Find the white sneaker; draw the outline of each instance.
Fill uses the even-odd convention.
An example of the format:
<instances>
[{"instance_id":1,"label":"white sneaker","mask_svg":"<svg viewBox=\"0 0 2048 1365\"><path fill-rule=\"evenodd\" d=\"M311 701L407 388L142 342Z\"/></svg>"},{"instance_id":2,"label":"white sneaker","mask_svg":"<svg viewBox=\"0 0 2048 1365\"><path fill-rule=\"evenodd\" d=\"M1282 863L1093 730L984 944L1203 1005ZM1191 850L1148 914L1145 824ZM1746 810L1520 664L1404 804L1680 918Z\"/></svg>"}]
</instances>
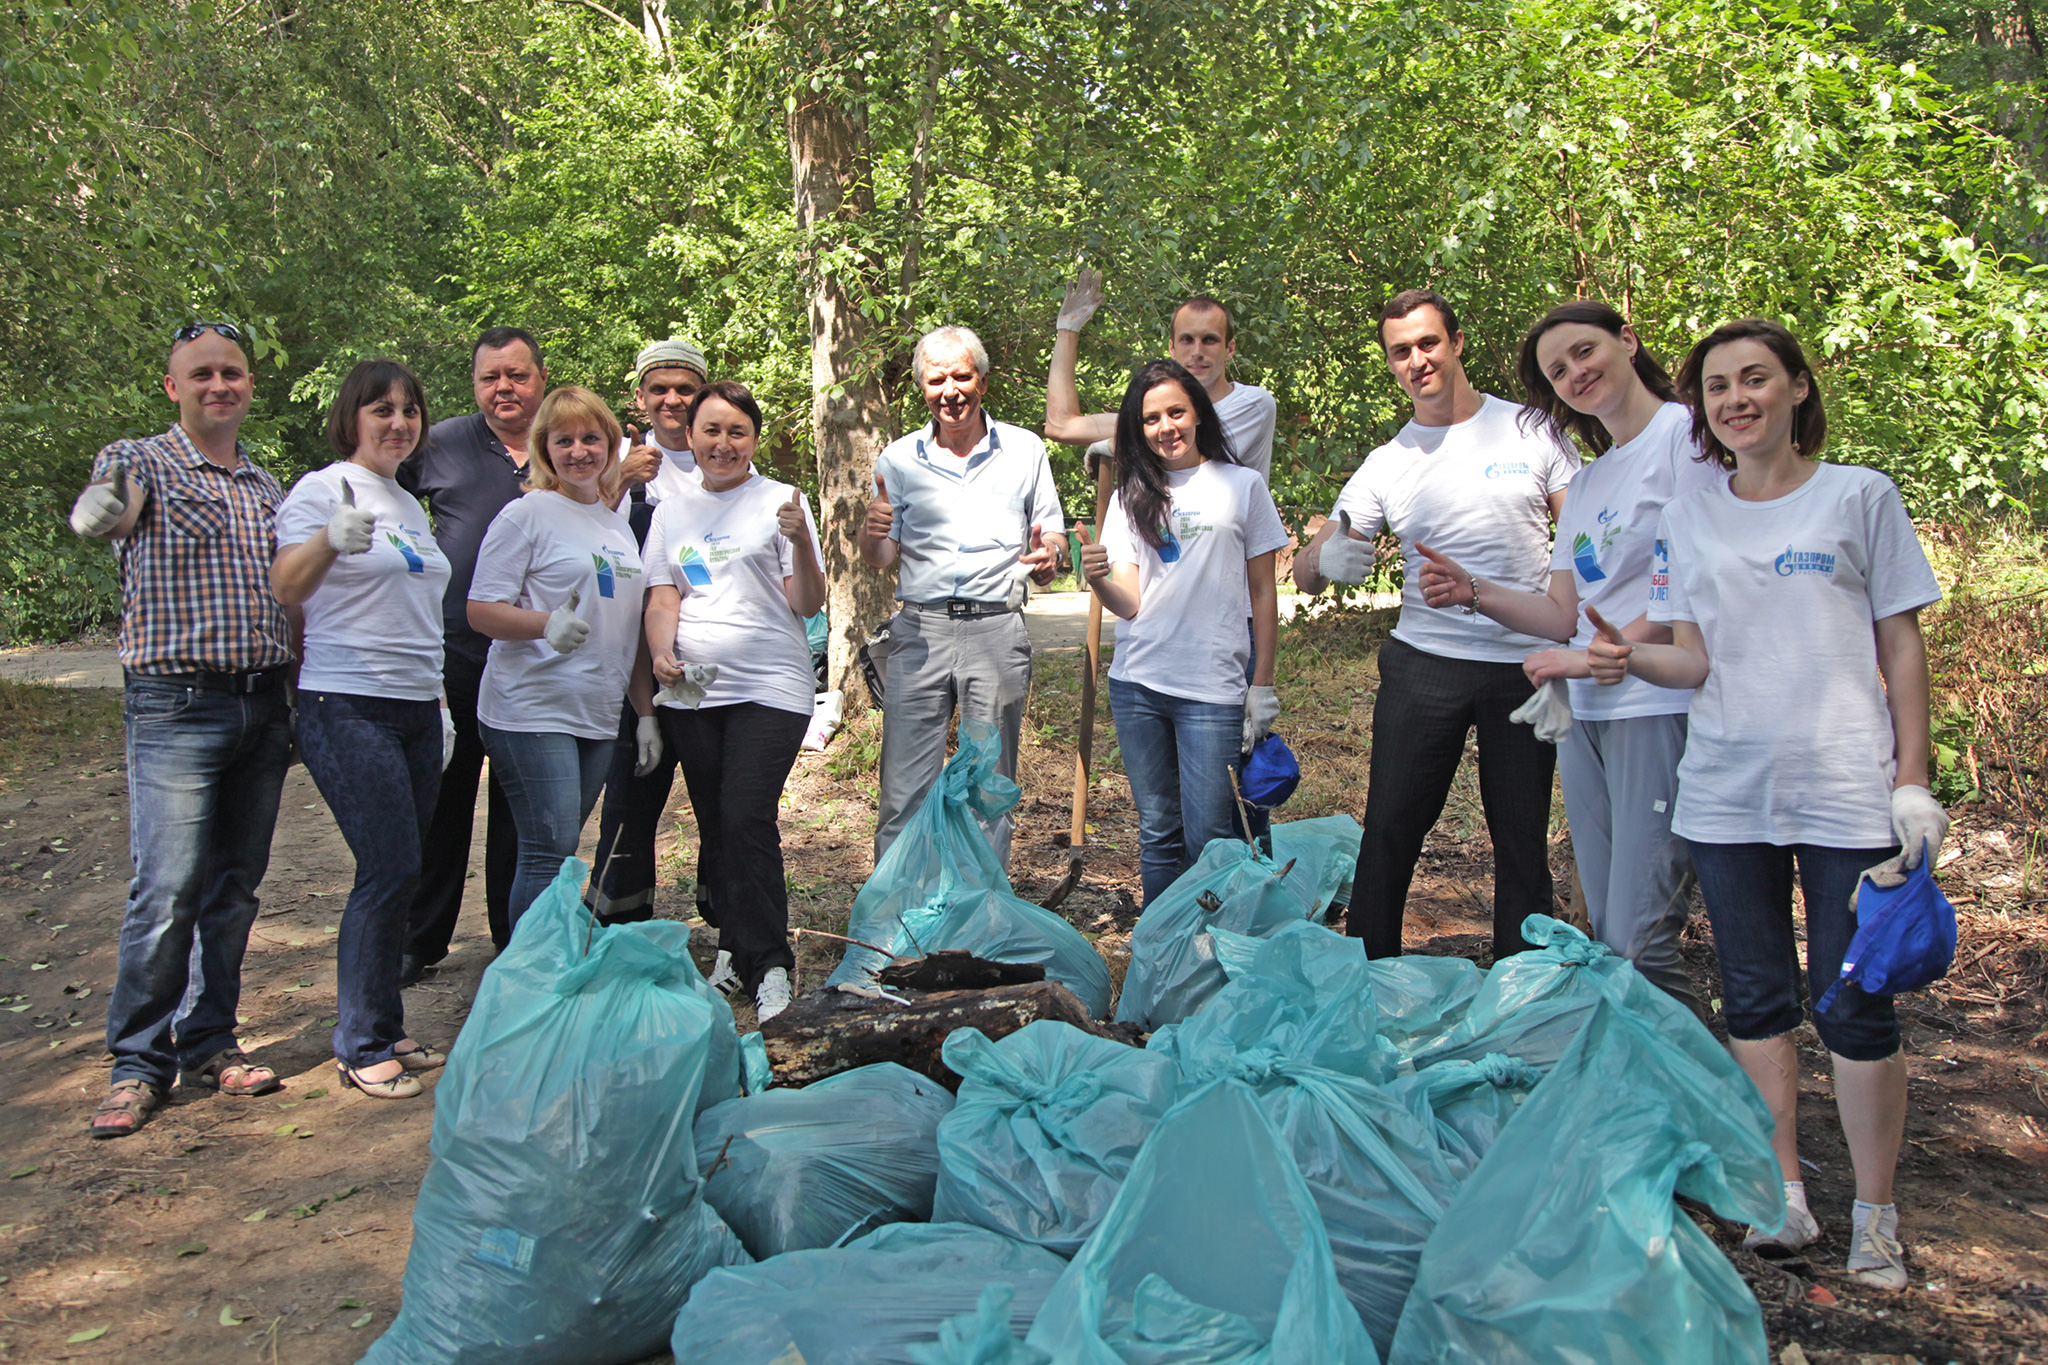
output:
<instances>
[{"instance_id":1,"label":"white sneaker","mask_svg":"<svg viewBox=\"0 0 2048 1365\"><path fill-rule=\"evenodd\" d=\"M708 985L728 995L738 989L740 981L732 966L732 960L730 951L720 949L717 953L713 969L706 981Z\"/></svg>"},{"instance_id":2,"label":"white sneaker","mask_svg":"<svg viewBox=\"0 0 2048 1365\"><path fill-rule=\"evenodd\" d=\"M756 991L756 1022L763 1024L786 1009L793 1000L786 969L774 968L767 972Z\"/></svg>"},{"instance_id":3,"label":"white sneaker","mask_svg":"<svg viewBox=\"0 0 2048 1365\"><path fill-rule=\"evenodd\" d=\"M1895 1204L1876 1208L1859 1202L1854 1211L1855 1226L1846 1268L1852 1278L1867 1286L1885 1290L1900 1290L1907 1287L1910 1278L1903 1262L1903 1247L1896 1239L1897 1212Z\"/></svg>"},{"instance_id":4,"label":"white sneaker","mask_svg":"<svg viewBox=\"0 0 2048 1365\"><path fill-rule=\"evenodd\" d=\"M1793 1255L1820 1239L1820 1228L1806 1205L1803 1182L1785 1182L1786 1216L1784 1225L1778 1231L1768 1232L1752 1226L1742 1242L1743 1249L1755 1252L1767 1259Z\"/></svg>"}]
</instances>

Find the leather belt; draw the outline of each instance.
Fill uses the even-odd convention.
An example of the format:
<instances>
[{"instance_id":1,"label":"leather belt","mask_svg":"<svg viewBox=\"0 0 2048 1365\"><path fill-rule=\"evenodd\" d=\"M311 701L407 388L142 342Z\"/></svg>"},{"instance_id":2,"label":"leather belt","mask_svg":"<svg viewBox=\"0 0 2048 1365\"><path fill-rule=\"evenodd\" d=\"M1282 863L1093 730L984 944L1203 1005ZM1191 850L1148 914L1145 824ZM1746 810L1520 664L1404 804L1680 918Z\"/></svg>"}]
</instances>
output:
<instances>
[{"instance_id":1,"label":"leather belt","mask_svg":"<svg viewBox=\"0 0 2048 1365\"><path fill-rule=\"evenodd\" d=\"M275 690L284 684L289 670L287 665L244 672L197 671L176 673L145 673L124 669L125 680L188 686L211 691L247 695Z\"/></svg>"},{"instance_id":2,"label":"leather belt","mask_svg":"<svg viewBox=\"0 0 2048 1365\"><path fill-rule=\"evenodd\" d=\"M914 602L909 604L922 610L943 611L949 617L956 619L974 619L1005 614L1019 610L1002 602L983 601L955 598L949 598L927 602Z\"/></svg>"}]
</instances>

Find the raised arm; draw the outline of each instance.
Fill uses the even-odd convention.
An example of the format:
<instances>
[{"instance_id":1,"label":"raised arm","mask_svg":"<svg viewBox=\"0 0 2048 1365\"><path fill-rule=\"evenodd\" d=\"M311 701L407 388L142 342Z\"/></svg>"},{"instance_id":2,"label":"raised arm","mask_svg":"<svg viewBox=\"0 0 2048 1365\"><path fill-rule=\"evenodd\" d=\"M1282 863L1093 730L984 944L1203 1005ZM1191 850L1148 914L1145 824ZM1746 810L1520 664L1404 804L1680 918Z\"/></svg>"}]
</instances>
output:
<instances>
[{"instance_id":1,"label":"raised arm","mask_svg":"<svg viewBox=\"0 0 2048 1365\"><path fill-rule=\"evenodd\" d=\"M1055 345L1046 390L1045 438L1077 447L1114 437L1115 414L1083 414L1078 395L1076 376L1080 333L1101 303L1101 272L1082 268L1068 289L1058 316Z\"/></svg>"}]
</instances>

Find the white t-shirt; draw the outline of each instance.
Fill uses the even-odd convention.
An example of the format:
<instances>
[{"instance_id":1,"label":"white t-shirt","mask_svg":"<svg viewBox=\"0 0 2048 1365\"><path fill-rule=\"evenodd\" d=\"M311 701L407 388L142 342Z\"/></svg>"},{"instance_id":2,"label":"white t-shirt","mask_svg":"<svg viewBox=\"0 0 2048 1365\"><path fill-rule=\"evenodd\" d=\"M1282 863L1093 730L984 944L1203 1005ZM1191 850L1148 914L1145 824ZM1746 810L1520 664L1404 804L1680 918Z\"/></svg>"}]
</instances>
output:
<instances>
[{"instance_id":1,"label":"white t-shirt","mask_svg":"<svg viewBox=\"0 0 2048 1365\"><path fill-rule=\"evenodd\" d=\"M660 451L664 458L654 477L643 486L645 502L651 506L656 506L702 479L692 453L687 450L678 451L669 449L650 431L643 436L643 442ZM631 441L622 437L620 453L622 459L631 445Z\"/></svg>"},{"instance_id":2,"label":"white t-shirt","mask_svg":"<svg viewBox=\"0 0 2048 1365\"><path fill-rule=\"evenodd\" d=\"M1120 493L1112 495L1103 521L1102 540L1112 564L1138 566L1140 609L1134 619L1119 624L1110 676L1173 696L1222 705L1241 705L1246 695L1245 669L1251 653L1243 622L1251 613L1246 561L1286 546L1291 541L1262 478L1247 467L1206 460L1193 468L1166 472L1172 500L1167 515L1167 544L1158 550L1146 543L1124 510Z\"/></svg>"},{"instance_id":3,"label":"white t-shirt","mask_svg":"<svg viewBox=\"0 0 2048 1365\"><path fill-rule=\"evenodd\" d=\"M432 700L442 693L443 640L442 601L452 570L438 547L422 504L397 483L353 462L337 462L300 477L277 512L274 525L280 549L322 537L340 502L342 480L346 479L358 509L372 513L376 521L369 551L339 557L305 605L305 655L298 682L300 688L400 700Z\"/></svg>"},{"instance_id":4,"label":"white t-shirt","mask_svg":"<svg viewBox=\"0 0 2048 1365\"><path fill-rule=\"evenodd\" d=\"M1450 557L1480 579L1539 595L1547 591L1551 536L1548 495L1566 487L1579 468L1579 456L1540 430L1524 434L1516 419L1522 408L1492 395L1482 395L1482 407L1473 417L1445 428L1407 424L1393 440L1373 451L1345 485L1330 516L1349 511L1354 529L1368 539L1389 527L1400 541L1405 571L1401 610L1393 636L1423 652L1447 658L1519 663L1530 653L1557 644L1511 631L1483 615L1425 605L1421 593L1421 557L1415 548L1417 540Z\"/></svg>"},{"instance_id":5,"label":"white t-shirt","mask_svg":"<svg viewBox=\"0 0 2048 1365\"><path fill-rule=\"evenodd\" d=\"M1685 494L1667 505L1658 532L1656 575L1668 572L1668 587L1652 579L1650 619L1698 623L1711 666L1691 705L1687 748L1679 767L1674 832L1704 842L1875 848L1891 845L1890 794L1896 773L1894 732L1877 665L1874 621L1936 602L1942 594L1892 480L1868 468L1823 464L1795 492L1767 502L1744 502L1722 485Z\"/></svg>"},{"instance_id":6,"label":"white t-shirt","mask_svg":"<svg viewBox=\"0 0 2048 1365\"><path fill-rule=\"evenodd\" d=\"M567 733L592 740L614 738L640 632L645 583L642 561L627 517L598 502L587 506L553 490L533 490L508 504L485 533L469 595L470 601L503 602L548 613L567 602L573 590L581 593L575 614L592 628L582 646L560 655L544 639L492 642L481 686L477 717L497 730L530 733Z\"/></svg>"},{"instance_id":7,"label":"white t-shirt","mask_svg":"<svg viewBox=\"0 0 2048 1365\"><path fill-rule=\"evenodd\" d=\"M1614 447L1584 466L1571 482L1557 526L1550 570L1572 572L1581 607L1573 647L1585 648L1595 634L1583 608L1592 607L1619 629L1641 617L1648 602L1653 544L1661 511L1677 495L1726 482L1727 475L1717 465L1698 461L1689 410L1679 403L1665 403L1635 440ZM1691 690L1662 688L1631 676L1619 685L1605 686L1590 678L1569 681L1574 716L1593 721L1688 712Z\"/></svg>"},{"instance_id":8,"label":"white t-shirt","mask_svg":"<svg viewBox=\"0 0 2048 1365\"><path fill-rule=\"evenodd\" d=\"M1270 392L1256 385L1235 383L1230 393L1214 404L1218 419L1240 464L1257 472L1263 482L1269 484L1277 419L1277 401Z\"/></svg>"},{"instance_id":9,"label":"white t-shirt","mask_svg":"<svg viewBox=\"0 0 2048 1365\"><path fill-rule=\"evenodd\" d=\"M778 530L777 515L795 490L789 485L756 475L734 489L714 492L697 483L662 501L653 518L644 550L649 586L673 585L683 594L676 633L676 656L686 663L715 664L719 670L702 703L705 708L751 702L808 716L814 711L815 679L804 623L789 606L783 580L794 573L796 549ZM818 543L815 524L806 500L800 500L813 547Z\"/></svg>"}]
</instances>

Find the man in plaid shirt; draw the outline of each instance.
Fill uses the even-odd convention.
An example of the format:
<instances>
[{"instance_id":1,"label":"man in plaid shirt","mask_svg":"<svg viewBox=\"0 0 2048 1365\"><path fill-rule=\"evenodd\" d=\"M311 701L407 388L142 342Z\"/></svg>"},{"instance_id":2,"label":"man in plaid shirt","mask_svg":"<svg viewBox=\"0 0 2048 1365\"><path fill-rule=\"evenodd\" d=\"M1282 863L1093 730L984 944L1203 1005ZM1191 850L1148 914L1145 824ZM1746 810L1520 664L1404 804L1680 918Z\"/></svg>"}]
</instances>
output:
<instances>
[{"instance_id":1,"label":"man in plaid shirt","mask_svg":"<svg viewBox=\"0 0 2048 1365\"><path fill-rule=\"evenodd\" d=\"M175 334L164 384L180 419L160 436L116 442L101 451L71 515L74 530L113 543L123 592L119 652L125 675L124 715L131 801L132 880L120 939L117 980L108 1010L107 1045L114 1058L111 1090L90 1120L93 1138L133 1133L165 1101L174 1080L242 1096L280 1089L275 1073L246 1059L234 1038L242 959L254 920L291 748L287 688L292 652L289 620L269 589L274 512L284 495L276 479L251 461L237 439L253 396L253 378L235 327L216 323L187 325Z\"/></svg>"}]
</instances>

